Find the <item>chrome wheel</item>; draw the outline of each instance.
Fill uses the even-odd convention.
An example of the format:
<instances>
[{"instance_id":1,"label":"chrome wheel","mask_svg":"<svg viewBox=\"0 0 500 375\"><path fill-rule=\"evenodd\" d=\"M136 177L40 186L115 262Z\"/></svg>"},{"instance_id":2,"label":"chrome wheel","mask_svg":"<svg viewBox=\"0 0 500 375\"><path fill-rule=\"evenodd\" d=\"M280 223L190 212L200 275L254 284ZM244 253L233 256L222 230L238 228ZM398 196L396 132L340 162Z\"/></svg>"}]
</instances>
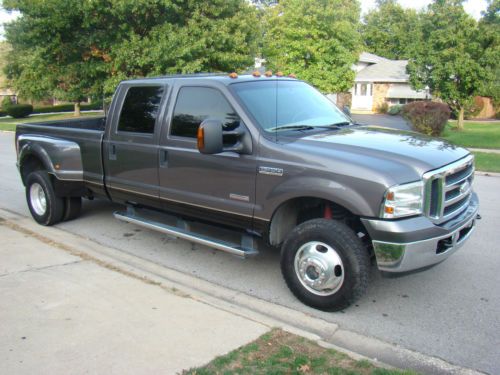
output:
<instances>
[{"instance_id":1,"label":"chrome wheel","mask_svg":"<svg viewBox=\"0 0 500 375\"><path fill-rule=\"evenodd\" d=\"M47 209L47 204L46 195L42 187L39 183L33 183L30 188L30 202L31 206L37 215L42 216L44 215Z\"/></svg>"},{"instance_id":2,"label":"chrome wheel","mask_svg":"<svg viewBox=\"0 0 500 375\"><path fill-rule=\"evenodd\" d=\"M320 296L328 296L337 292L343 284L344 280L344 268L343 263L337 251L327 244L322 242L313 241L306 243L300 247L295 256L294 263L295 272L302 285L309 291Z\"/></svg>"}]
</instances>

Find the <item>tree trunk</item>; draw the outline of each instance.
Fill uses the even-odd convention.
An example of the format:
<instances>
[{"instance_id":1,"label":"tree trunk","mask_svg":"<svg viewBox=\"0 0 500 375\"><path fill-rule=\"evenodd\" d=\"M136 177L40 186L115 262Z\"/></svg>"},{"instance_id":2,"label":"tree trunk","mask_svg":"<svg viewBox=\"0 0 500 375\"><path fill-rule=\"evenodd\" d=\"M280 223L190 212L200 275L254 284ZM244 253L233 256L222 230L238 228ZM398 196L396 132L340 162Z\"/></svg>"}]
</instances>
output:
<instances>
[{"instance_id":1,"label":"tree trunk","mask_svg":"<svg viewBox=\"0 0 500 375\"><path fill-rule=\"evenodd\" d=\"M464 107L460 107L459 109L459 113L457 125L457 129L458 131L462 131L464 128Z\"/></svg>"},{"instance_id":2,"label":"tree trunk","mask_svg":"<svg viewBox=\"0 0 500 375\"><path fill-rule=\"evenodd\" d=\"M81 115L80 106L80 102L75 102L74 105L74 117L80 117Z\"/></svg>"}]
</instances>

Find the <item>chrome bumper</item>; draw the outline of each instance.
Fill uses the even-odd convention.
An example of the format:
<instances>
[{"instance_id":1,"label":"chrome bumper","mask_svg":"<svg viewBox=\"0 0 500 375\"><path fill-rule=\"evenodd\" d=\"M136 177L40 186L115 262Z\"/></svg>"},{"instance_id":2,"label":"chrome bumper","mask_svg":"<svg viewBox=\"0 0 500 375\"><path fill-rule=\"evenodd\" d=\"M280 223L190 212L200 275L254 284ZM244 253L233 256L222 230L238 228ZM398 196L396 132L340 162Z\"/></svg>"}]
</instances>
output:
<instances>
[{"instance_id":1,"label":"chrome bumper","mask_svg":"<svg viewBox=\"0 0 500 375\"><path fill-rule=\"evenodd\" d=\"M412 241L394 242L379 240L375 237L383 233L387 238L391 233L379 231L385 226L378 221L364 220L365 225L372 236L372 241L378 267L381 271L392 272L404 272L426 267L441 262L462 247L475 229L476 219L479 206L476 195L474 198L469 208L464 214L459 223L454 224L452 228L447 228L439 227L440 231L446 233L436 236L427 236L431 238L420 239ZM414 220L420 232L419 238L427 232L422 226L422 218L418 219L407 219ZM436 227L429 222L428 234L436 232ZM394 228L394 222L390 223L386 221L386 229ZM405 227L409 224L405 222Z\"/></svg>"}]
</instances>

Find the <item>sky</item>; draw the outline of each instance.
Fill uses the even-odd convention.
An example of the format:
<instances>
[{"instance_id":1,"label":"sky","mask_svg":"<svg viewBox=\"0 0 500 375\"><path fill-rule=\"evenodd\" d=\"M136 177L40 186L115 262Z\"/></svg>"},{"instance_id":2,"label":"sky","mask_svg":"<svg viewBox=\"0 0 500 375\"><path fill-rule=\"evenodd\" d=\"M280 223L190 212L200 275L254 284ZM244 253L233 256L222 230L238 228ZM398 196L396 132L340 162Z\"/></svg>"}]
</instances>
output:
<instances>
[{"instance_id":1,"label":"sky","mask_svg":"<svg viewBox=\"0 0 500 375\"><path fill-rule=\"evenodd\" d=\"M475 18L479 19L481 15L481 11L485 10L487 5L486 0L467 0L464 4L465 10ZM399 3L404 7L409 8L420 9L426 7L432 0L399 0ZM9 13L2 8L0 8L0 39L3 39L3 23L8 22L15 18L18 15ZM375 8L376 4L376 0L361 0L362 14L364 14L371 9Z\"/></svg>"},{"instance_id":2,"label":"sky","mask_svg":"<svg viewBox=\"0 0 500 375\"><path fill-rule=\"evenodd\" d=\"M486 0L468 0L464 2L464 9L476 19L479 19L481 15L481 11L486 10L487 4ZM425 7L432 2L430 0L397 0L401 5L406 8L421 9ZM362 14L365 14L367 11L376 7L376 0L361 0Z\"/></svg>"}]
</instances>

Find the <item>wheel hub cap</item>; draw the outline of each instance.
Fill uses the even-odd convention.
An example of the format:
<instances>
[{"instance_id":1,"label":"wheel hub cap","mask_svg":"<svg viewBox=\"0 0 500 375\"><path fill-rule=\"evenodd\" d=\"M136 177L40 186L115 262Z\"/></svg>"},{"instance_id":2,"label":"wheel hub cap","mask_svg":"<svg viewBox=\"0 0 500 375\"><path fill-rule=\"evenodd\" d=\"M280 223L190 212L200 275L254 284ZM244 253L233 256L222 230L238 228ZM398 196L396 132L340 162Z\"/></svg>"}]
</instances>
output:
<instances>
[{"instance_id":1,"label":"wheel hub cap","mask_svg":"<svg viewBox=\"0 0 500 375\"><path fill-rule=\"evenodd\" d=\"M30 200L31 206L37 215L41 216L45 214L47 207L46 196L44 191L41 185L35 182L30 188Z\"/></svg>"},{"instance_id":2,"label":"wheel hub cap","mask_svg":"<svg viewBox=\"0 0 500 375\"><path fill-rule=\"evenodd\" d=\"M299 280L305 288L314 294L324 296L336 293L342 285L344 280L344 269L342 261L337 252L330 246L321 242L313 241L302 245L295 255L294 266L296 274Z\"/></svg>"}]
</instances>

